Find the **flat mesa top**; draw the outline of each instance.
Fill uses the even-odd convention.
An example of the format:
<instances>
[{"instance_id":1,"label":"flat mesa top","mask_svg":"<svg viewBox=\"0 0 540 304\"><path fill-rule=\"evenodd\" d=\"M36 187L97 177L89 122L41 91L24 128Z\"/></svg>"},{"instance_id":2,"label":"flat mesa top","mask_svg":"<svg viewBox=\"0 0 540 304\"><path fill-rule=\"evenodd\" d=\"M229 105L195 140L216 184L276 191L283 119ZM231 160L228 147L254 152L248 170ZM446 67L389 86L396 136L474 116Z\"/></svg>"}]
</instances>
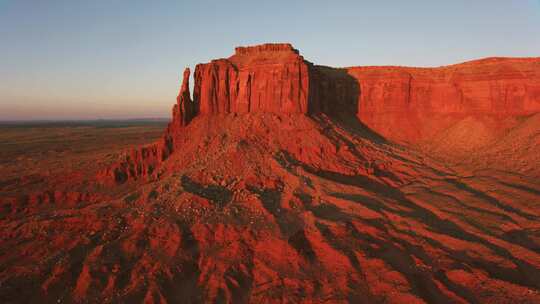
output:
<instances>
[{"instance_id":1,"label":"flat mesa top","mask_svg":"<svg viewBox=\"0 0 540 304\"><path fill-rule=\"evenodd\" d=\"M235 48L235 55L247 55L260 53L265 52L285 52L299 54L299 51L293 47L290 43L268 43L264 44L251 46L240 46Z\"/></svg>"},{"instance_id":2,"label":"flat mesa top","mask_svg":"<svg viewBox=\"0 0 540 304\"><path fill-rule=\"evenodd\" d=\"M235 54L228 58L228 60L237 66L257 65L261 64L282 63L291 62L303 59L298 50L288 43L269 43L253 46L241 46L235 48Z\"/></svg>"}]
</instances>

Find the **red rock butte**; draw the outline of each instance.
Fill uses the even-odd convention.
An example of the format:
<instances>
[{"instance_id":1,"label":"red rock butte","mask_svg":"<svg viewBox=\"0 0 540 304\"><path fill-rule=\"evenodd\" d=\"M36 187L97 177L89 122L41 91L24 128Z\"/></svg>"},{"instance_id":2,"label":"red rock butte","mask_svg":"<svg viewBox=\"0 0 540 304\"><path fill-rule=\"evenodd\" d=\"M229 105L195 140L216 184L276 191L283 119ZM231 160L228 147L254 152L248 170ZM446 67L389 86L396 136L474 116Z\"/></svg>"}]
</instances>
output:
<instances>
[{"instance_id":1,"label":"red rock butte","mask_svg":"<svg viewBox=\"0 0 540 304\"><path fill-rule=\"evenodd\" d=\"M540 58L491 58L436 68L382 67L365 67L333 68L317 66L307 61L289 44L264 44L250 47L236 47L234 55L226 59L218 59L196 67L193 101L189 100L188 86L182 86L178 107L186 103L191 105L191 109L173 113L174 125L181 125L196 115L227 113L252 113L259 112L312 114L320 112L332 114L352 111L362 123L389 139L410 142L416 142L430 138L456 120L471 115L484 115L502 117L531 114L540 111ZM184 74L184 83L188 83L189 72Z\"/></svg>"}]
</instances>

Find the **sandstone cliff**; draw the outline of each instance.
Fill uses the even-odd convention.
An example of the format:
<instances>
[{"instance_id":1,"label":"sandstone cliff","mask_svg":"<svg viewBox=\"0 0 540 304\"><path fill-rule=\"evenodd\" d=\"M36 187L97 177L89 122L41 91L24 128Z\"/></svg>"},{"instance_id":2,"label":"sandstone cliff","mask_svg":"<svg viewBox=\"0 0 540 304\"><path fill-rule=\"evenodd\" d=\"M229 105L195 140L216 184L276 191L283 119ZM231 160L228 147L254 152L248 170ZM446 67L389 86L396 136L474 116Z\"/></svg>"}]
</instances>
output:
<instances>
[{"instance_id":1,"label":"sandstone cliff","mask_svg":"<svg viewBox=\"0 0 540 304\"><path fill-rule=\"evenodd\" d=\"M390 139L412 142L431 139L438 133L449 127L454 123L469 116L478 117L492 116L501 122L508 117L531 114L540 111L540 58L523 59L519 58L489 58L455 65L436 68L382 67L355 67L347 69L348 73L357 80L359 88L357 116L362 122L375 131ZM494 125L495 129L505 127Z\"/></svg>"},{"instance_id":2,"label":"sandstone cliff","mask_svg":"<svg viewBox=\"0 0 540 304\"><path fill-rule=\"evenodd\" d=\"M200 105L200 114L269 112L284 113L306 113L308 104L308 65L298 53L290 44L267 44L259 46L236 48L235 54L227 59L218 59L206 64L198 64L195 71L194 101Z\"/></svg>"}]
</instances>

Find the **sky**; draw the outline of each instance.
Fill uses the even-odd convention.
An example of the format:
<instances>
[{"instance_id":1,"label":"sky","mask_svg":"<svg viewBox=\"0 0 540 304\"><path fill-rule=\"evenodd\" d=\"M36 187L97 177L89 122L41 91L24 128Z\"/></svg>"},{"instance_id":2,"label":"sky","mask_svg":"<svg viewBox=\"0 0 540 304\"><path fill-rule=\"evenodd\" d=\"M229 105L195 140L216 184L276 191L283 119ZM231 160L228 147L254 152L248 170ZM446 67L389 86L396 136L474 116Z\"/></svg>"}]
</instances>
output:
<instances>
[{"instance_id":1,"label":"sky","mask_svg":"<svg viewBox=\"0 0 540 304\"><path fill-rule=\"evenodd\" d=\"M231 56L235 46L274 42L290 42L311 62L330 66L383 65L438 66L491 56L540 56L540 0L414 1L317 1L274 0L270 1L114 1L54 1L0 0L0 120L27 120L102 119L168 117L177 94L183 69L213 59Z\"/></svg>"}]
</instances>

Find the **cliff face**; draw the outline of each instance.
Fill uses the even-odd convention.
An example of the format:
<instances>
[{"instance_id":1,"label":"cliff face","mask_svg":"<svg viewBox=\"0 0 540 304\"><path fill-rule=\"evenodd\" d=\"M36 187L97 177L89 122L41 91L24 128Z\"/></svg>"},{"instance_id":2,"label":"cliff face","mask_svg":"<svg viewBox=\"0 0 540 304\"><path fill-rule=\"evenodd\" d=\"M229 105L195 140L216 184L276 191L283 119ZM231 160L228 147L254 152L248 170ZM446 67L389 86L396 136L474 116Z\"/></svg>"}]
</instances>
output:
<instances>
[{"instance_id":1,"label":"cliff face","mask_svg":"<svg viewBox=\"0 0 540 304\"><path fill-rule=\"evenodd\" d=\"M508 117L531 114L540 111L540 59L490 58L451 66L436 68L378 67L354 67L347 70L350 75L356 79L359 88L357 116L362 122L375 131L390 139L414 142L429 139L459 119L469 116L492 116L500 120Z\"/></svg>"},{"instance_id":2,"label":"cliff face","mask_svg":"<svg viewBox=\"0 0 540 304\"><path fill-rule=\"evenodd\" d=\"M198 64L195 71L194 102L200 106L200 114L269 112L280 113L307 113L308 99L308 65L293 47L288 44L267 44L259 46L236 48L235 54L227 59L218 59L206 64Z\"/></svg>"}]
</instances>

